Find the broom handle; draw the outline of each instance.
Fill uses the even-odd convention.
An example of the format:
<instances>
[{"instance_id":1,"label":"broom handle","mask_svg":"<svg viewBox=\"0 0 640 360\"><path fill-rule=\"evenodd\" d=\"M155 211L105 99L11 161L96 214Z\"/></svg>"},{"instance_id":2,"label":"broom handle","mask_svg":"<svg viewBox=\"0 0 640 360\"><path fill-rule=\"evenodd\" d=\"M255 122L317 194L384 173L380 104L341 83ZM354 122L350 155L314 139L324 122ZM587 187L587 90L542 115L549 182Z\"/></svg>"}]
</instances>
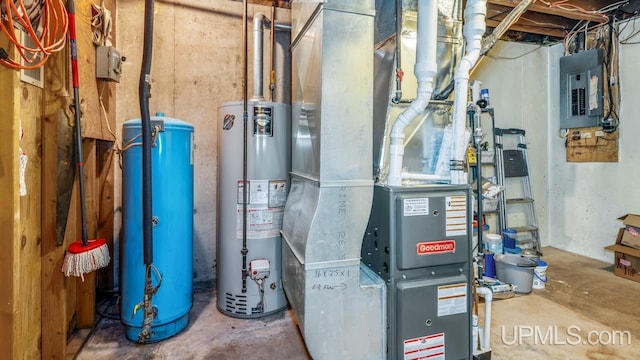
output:
<instances>
[{"instance_id":1,"label":"broom handle","mask_svg":"<svg viewBox=\"0 0 640 360\"><path fill-rule=\"evenodd\" d=\"M88 238L86 222L86 214L85 193L83 171L83 158L82 143L81 120L80 98L79 91L79 76L77 55L75 9L74 0L68 0L69 33L72 69L72 75L74 94L75 121L76 149L78 176L79 193L81 208L82 242L83 246L88 246Z\"/></svg>"}]
</instances>

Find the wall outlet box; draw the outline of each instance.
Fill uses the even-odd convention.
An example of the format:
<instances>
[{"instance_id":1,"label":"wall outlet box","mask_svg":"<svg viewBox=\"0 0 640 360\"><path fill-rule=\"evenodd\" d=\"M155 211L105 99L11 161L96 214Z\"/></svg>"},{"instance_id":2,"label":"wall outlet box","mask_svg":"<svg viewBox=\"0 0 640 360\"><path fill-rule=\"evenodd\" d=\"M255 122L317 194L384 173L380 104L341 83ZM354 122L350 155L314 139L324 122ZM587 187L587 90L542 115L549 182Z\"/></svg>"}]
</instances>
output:
<instances>
[{"instance_id":1,"label":"wall outlet box","mask_svg":"<svg viewBox=\"0 0 640 360\"><path fill-rule=\"evenodd\" d=\"M114 48L110 46L99 46L96 50L96 76L98 79L102 79L119 82L122 69L122 60L119 52Z\"/></svg>"}]
</instances>

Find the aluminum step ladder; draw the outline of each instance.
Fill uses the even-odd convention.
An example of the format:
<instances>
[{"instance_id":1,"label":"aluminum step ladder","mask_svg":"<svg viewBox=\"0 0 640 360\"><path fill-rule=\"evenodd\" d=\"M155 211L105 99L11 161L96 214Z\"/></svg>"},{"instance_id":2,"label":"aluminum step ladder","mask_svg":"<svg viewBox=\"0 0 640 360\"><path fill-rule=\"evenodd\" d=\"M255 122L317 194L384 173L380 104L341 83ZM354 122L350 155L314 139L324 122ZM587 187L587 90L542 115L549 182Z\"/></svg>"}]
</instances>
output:
<instances>
[{"instance_id":1,"label":"aluminum step ladder","mask_svg":"<svg viewBox=\"0 0 640 360\"><path fill-rule=\"evenodd\" d=\"M521 248L524 253L530 253L542 255L541 251L537 220L535 212L534 199L532 194L525 136L525 130L512 128L508 129L494 128L494 141L496 152L496 172L498 184L504 188L499 197L499 223L501 230L509 228L517 231L517 246Z\"/></svg>"}]
</instances>

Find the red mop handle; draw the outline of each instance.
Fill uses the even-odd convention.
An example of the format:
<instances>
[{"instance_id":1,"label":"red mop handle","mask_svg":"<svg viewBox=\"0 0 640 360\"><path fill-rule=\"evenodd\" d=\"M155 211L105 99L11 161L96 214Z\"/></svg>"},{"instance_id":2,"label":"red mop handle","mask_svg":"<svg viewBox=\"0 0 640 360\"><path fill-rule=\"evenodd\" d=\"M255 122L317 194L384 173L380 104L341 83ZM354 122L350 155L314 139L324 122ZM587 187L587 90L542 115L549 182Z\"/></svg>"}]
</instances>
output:
<instances>
[{"instance_id":1,"label":"red mop handle","mask_svg":"<svg viewBox=\"0 0 640 360\"><path fill-rule=\"evenodd\" d=\"M78 71L77 50L76 24L75 17L75 6L73 0L69 0L68 3L69 32L72 67L73 88L79 88L79 75ZM79 111L79 109L76 110Z\"/></svg>"}]
</instances>

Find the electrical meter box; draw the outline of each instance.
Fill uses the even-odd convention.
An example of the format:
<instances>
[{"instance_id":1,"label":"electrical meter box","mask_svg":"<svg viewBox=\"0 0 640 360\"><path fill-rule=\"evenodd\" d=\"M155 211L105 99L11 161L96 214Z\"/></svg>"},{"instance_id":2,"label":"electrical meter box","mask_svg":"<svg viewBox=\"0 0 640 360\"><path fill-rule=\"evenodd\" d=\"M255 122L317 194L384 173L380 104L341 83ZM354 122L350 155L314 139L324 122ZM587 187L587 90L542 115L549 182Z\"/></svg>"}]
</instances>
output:
<instances>
[{"instance_id":1,"label":"electrical meter box","mask_svg":"<svg viewBox=\"0 0 640 360\"><path fill-rule=\"evenodd\" d=\"M603 49L591 49L560 58L560 128L573 128L599 126L603 115Z\"/></svg>"}]
</instances>

